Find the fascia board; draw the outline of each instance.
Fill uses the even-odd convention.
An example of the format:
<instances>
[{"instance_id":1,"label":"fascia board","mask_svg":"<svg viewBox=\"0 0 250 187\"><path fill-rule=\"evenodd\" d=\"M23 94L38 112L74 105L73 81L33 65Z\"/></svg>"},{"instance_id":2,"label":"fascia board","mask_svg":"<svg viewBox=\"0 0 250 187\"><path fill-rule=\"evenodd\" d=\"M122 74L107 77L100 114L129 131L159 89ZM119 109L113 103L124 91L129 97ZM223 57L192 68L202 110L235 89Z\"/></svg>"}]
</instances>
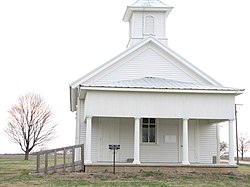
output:
<instances>
[{"instance_id":1,"label":"fascia board","mask_svg":"<svg viewBox=\"0 0 250 187\"><path fill-rule=\"evenodd\" d=\"M155 89L137 88L119 88L101 87L85 87L81 86L80 88L87 91L89 90L96 91L110 91L129 92L145 92L164 93L191 93L198 94L196 93L209 94L229 94L238 95L242 94L244 90L241 89L237 90L204 90L192 89L194 90L188 89Z\"/></svg>"},{"instance_id":2,"label":"fascia board","mask_svg":"<svg viewBox=\"0 0 250 187\"><path fill-rule=\"evenodd\" d=\"M123 52L113 58L105 63L96 68L87 74L70 84L70 87L74 89L78 87L80 84L96 75L105 69L111 66L117 62L118 61L125 57L139 48L145 44L153 39L152 37L148 37L140 42L134 46L131 47L127 49Z\"/></svg>"},{"instance_id":3,"label":"fascia board","mask_svg":"<svg viewBox=\"0 0 250 187\"><path fill-rule=\"evenodd\" d=\"M166 52L175 58L185 66L187 67L212 84L219 85L217 86L222 86L221 84L209 76L191 63L182 57L177 53L175 51L164 45L151 36L147 37L149 38L146 38L134 46L131 47L127 49L126 50L110 60L98 67L82 77L78 79L69 85L73 88L73 89L79 86L79 84L80 84L94 76L102 71L108 67L109 67L121 59L125 57L139 48L145 44L151 41L164 51Z\"/></svg>"},{"instance_id":4,"label":"fascia board","mask_svg":"<svg viewBox=\"0 0 250 187\"><path fill-rule=\"evenodd\" d=\"M129 21L133 11L159 11L166 12L166 17L167 17L173 8L174 7L141 7L131 6L127 6L127 8L123 17L123 21L126 22L128 22Z\"/></svg>"},{"instance_id":5,"label":"fascia board","mask_svg":"<svg viewBox=\"0 0 250 187\"><path fill-rule=\"evenodd\" d=\"M157 46L159 47L164 51L168 53L180 62L185 66L189 68L190 69L201 77L208 81L210 83L214 85L220 86L224 86L217 81L211 77L201 70L195 66L190 62L178 54L178 53L171 49L167 46L164 45L158 41L156 39L152 38L155 44L159 45Z\"/></svg>"},{"instance_id":6,"label":"fascia board","mask_svg":"<svg viewBox=\"0 0 250 187\"><path fill-rule=\"evenodd\" d=\"M195 66L191 63L182 57L174 51L173 50L169 48L169 52L170 50L175 56L177 58L182 62L184 62L184 64L200 76L212 84L214 84L218 86L223 86L223 85L208 75L197 67Z\"/></svg>"}]
</instances>

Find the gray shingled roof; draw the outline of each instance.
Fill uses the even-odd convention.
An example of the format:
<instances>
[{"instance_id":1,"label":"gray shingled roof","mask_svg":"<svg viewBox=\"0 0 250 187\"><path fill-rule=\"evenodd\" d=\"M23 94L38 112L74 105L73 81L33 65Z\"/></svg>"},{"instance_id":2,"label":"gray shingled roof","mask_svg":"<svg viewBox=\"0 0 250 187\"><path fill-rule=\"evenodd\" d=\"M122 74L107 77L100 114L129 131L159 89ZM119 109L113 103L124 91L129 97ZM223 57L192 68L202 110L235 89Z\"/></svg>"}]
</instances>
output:
<instances>
[{"instance_id":1,"label":"gray shingled roof","mask_svg":"<svg viewBox=\"0 0 250 187\"><path fill-rule=\"evenodd\" d=\"M114 82L101 83L89 84L81 84L82 87L94 87L115 88L133 88L154 89L165 89L186 90L208 90L213 91L211 90L224 91L244 91L241 89L233 88L229 87L225 87L212 85L205 85L192 83L188 82L184 82L173 80L160 78L152 77L145 77L145 78L129 80L125 80Z\"/></svg>"},{"instance_id":2,"label":"gray shingled roof","mask_svg":"<svg viewBox=\"0 0 250 187\"><path fill-rule=\"evenodd\" d=\"M169 7L169 6L158 0L137 0L136 2L129 6L140 7Z\"/></svg>"}]
</instances>

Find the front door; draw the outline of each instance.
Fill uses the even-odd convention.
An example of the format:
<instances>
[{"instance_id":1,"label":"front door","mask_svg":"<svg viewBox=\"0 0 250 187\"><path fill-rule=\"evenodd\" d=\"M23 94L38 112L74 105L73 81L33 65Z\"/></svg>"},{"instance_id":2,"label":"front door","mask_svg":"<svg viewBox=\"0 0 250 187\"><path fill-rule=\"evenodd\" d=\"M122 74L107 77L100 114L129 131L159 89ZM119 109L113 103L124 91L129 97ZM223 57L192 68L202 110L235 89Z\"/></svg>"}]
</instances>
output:
<instances>
[{"instance_id":1,"label":"front door","mask_svg":"<svg viewBox=\"0 0 250 187\"><path fill-rule=\"evenodd\" d=\"M197 163L198 161L198 151L199 129L198 121L196 120L190 120L189 131L189 161L192 163Z\"/></svg>"},{"instance_id":2,"label":"front door","mask_svg":"<svg viewBox=\"0 0 250 187\"><path fill-rule=\"evenodd\" d=\"M113 160L113 151L109 150L109 145L112 144L119 144L119 119L117 118L100 118L99 120L100 138L100 144L99 157L99 161L104 162L112 162ZM119 161L119 150L116 154L116 161Z\"/></svg>"}]
</instances>

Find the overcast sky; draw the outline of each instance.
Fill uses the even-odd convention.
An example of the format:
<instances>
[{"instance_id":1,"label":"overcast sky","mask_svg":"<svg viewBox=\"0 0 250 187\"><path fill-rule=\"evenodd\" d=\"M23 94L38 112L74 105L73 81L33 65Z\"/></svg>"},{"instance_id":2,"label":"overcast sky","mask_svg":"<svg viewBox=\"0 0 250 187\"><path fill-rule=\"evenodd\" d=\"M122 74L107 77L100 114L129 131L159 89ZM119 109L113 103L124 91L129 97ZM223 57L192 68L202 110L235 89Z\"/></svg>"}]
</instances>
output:
<instances>
[{"instance_id":1,"label":"overcast sky","mask_svg":"<svg viewBox=\"0 0 250 187\"><path fill-rule=\"evenodd\" d=\"M128 42L128 23L123 23L122 18L127 6L135 2L137 0L98 0L92 1L76 0L0 0L0 84L1 88L0 95L0 153L10 153L21 152L20 148L9 140L3 131L7 123L7 112L12 105L16 103L18 96L30 92L40 93L53 110L59 125L57 130L58 138L46 147L52 148L74 144L75 128L75 114L69 111L69 84L103 63L125 50ZM247 116L250 109L249 81L250 75L248 65L250 61L250 30L249 26L250 18L250 0L161 0L165 3L174 7L167 19L167 35L170 47L186 59L225 86L246 89L243 95L237 97L237 103L243 104L239 111L239 132L247 132L250 136L250 126ZM221 137L226 138L226 133L223 133L226 129L224 124Z\"/></svg>"}]
</instances>

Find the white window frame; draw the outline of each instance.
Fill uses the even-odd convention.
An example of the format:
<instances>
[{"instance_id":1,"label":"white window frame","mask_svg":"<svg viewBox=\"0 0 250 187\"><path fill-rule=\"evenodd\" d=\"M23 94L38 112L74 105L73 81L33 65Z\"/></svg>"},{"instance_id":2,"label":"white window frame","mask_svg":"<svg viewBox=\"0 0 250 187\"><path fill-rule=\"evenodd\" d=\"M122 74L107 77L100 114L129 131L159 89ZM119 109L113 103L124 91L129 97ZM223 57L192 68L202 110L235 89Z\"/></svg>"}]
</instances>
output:
<instances>
[{"instance_id":1,"label":"white window frame","mask_svg":"<svg viewBox=\"0 0 250 187\"><path fill-rule=\"evenodd\" d=\"M141 118L141 139L140 137L141 144L151 145L155 145L158 144L158 133L159 135L158 131L159 127L158 123L159 123L158 119L154 118L149 118L145 117L143 118ZM146 142L143 142L143 119L146 119L144 118L151 120L149 119L155 119L155 142L148 142L150 141Z\"/></svg>"},{"instance_id":2,"label":"white window frame","mask_svg":"<svg viewBox=\"0 0 250 187\"><path fill-rule=\"evenodd\" d=\"M155 32L155 17L151 15L146 15L144 19L145 20L144 23L144 35L156 35L154 34ZM148 26L149 26L149 21L153 23L150 23L151 25L150 29ZM149 19L150 17L150 21ZM152 32L149 32L150 31Z\"/></svg>"}]
</instances>

